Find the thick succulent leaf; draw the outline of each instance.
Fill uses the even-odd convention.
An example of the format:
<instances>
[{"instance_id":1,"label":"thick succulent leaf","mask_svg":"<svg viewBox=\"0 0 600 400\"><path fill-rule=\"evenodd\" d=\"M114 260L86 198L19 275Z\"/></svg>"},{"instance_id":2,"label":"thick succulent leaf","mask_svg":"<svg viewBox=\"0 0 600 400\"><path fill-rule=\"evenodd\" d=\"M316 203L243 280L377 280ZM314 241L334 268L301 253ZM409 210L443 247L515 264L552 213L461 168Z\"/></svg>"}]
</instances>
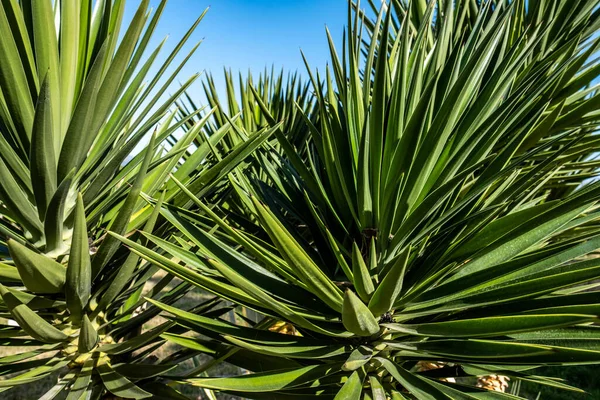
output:
<instances>
[{"instance_id":1,"label":"thick succulent leaf","mask_svg":"<svg viewBox=\"0 0 600 400\"><path fill-rule=\"evenodd\" d=\"M403 285L404 276L410 253L410 247L405 248L394 262L377 287L368 304L369 309L375 316L380 315L392 309L401 292Z\"/></svg>"},{"instance_id":2,"label":"thick succulent leaf","mask_svg":"<svg viewBox=\"0 0 600 400\"><path fill-rule=\"evenodd\" d=\"M386 400L387 398L384 387L382 385L378 378L374 376L369 376L369 380L371 387L371 396L373 400Z\"/></svg>"},{"instance_id":3,"label":"thick succulent leaf","mask_svg":"<svg viewBox=\"0 0 600 400\"><path fill-rule=\"evenodd\" d=\"M47 210L44 222L44 232L46 240L46 253L53 254L61 254L67 247L63 240L64 232L65 207L66 207L75 171L73 169L59 185L50 202Z\"/></svg>"},{"instance_id":4,"label":"thick succulent leaf","mask_svg":"<svg viewBox=\"0 0 600 400\"><path fill-rule=\"evenodd\" d=\"M96 56L93 66L90 70L81 93L75 107L63 141L57 165L57 177L61 181L69 172L73 168L79 167L83 160L85 155L85 143L89 140L82 132L89 134L91 127L91 123L99 87L102 79L103 67L105 62L107 42L101 48Z\"/></svg>"},{"instance_id":5,"label":"thick succulent leaf","mask_svg":"<svg viewBox=\"0 0 600 400\"><path fill-rule=\"evenodd\" d=\"M55 133L48 138L57 148L60 142L60 115L61 105L60 101L59 72L59 54L53 9L51 4L47 2L36 2L31 4L31 19L36 65L38 72L38 77L40 81L47 80L49 84L48 89L49 100L53 103L53 109L50 118L52 129ZM34 124L33 131L35 132L35 126L36 122L34 119Z\"/></svg>"},{"instance_id":6,"label":"thick succulent leaf","mask_svg":"<svg viewBox=\"0 0 600 400\"><path fill-rule=\"evenodd\" d=\"M88 315L84 315L81 322L81 326L79 336L78 345L78 349L79 353L84 354L89 352L96 346L99 341L99 337L95 327L93 325L89 319Z\"/></svg>"},{"instance_id":7,"label":"thick succulent leaf","mask_svg":"<svg viewBox=\"0 0 600 400\"><path fill-rule=\"evenodd\" d=\"M373 283L369 270L355 241L352 248L352 273L354 280L354 286L357 293L364 302L368 303L375 289Z\"/></svg>"},{"instance_id":8,"label":"thick succulent leaf","mask_svg":"<svg viewBox=\"0 0 600 400\"><path fill-rule=\"evenodd\" d=\"M362 392L363 380L360 372L354 371L349 377L337 394L335 399L341 400L346 399L356 400L360 400Z\"/></svg>"},{"instance_id":9,"label":"thick succulent leaf","mask_svg":"<svg viewBox=\"0 0 600 400\"><path fill-rule=\"evenodd\" d=\"M465 265L452 279L456 279L476 272L484 266L498 264L511 258L543 239L549 236L555 231L590 207L590 204L569 212L561 212L555 219L543 219L544 223L539 226L529 226L526 232L509 241L504 241L501 246L496 245L492 247L491 251L485 249L481 255L476 255L471 262ZM558 211L555 207L549 211ZM562 211L563 207L559 207ZM542 217L538 214L538 218Z\"/></svg>"},{"instance_id":10,"label":"thick succulent leaf","mask_svg":"<svg viewBox=\"0 0 600 400\"><path fill-rule=\"evenodd\" d=\"M342 320L345 328L356 335L361 336L371 336L377 334L380 330L379 324L367 306L348 288L345 293L342 314Z\"/></svg>"},{"instance_id":11,"label":"thick succulent leaf","mask_svg":"<svg viewBox=\"0 0 600 400\"><path fill-rule=\"evenodd\" d=\"M361 367L371 360L374 354L373 349L363 345L353 350L346 361L342 367L343 370L348 371L354 371Z\"/></svg>"},{"instance_id":12,"label":"thick succulent leaf","mask_svg":"<svg viewBox=\"0 0 600 400\"><path fill-rule=\"evenodd\" d=\"M333 364L326 364L324 365L315 365L289 370L283 370L264 373L259 373L226 378L203 378L189 379L188 382L193 385L216 390L239 392L271 392L303 385L336 372L339 368L339 365Z\"/></svg>"},{"instance_id":13,"label":"thick succulent leaf","mask_svg":"<svg viewBox=\"0 0 600 400\"><path fill-rule=\"evenodd\" d=\"M600 358L600 351L581 349L565 346L551 346L489 340L477 339L449 339L445 340L433 341L423 343L399 346L395 343L394 347L408 347L443 359L447 357L467 362L491 362L499 364L532 365L537 365L552 362L557 364L568 365L591 363L597 363Z\"/></svg>"},{"instance_id":14,"label":"thick succulent leaf","mask_svg":"<svg viewBox=\"0 0 600 400\"><path fill-rule=\"evenodd\" d=\"M31 180L33 191L40 220L44 220L48 207L57 187L55 151L54 137L59 133L54 131L56 127L53 120L53 116L52 101L50 91L50 76L46 76L41 87L36 106L32 133L30 153L29 155L31 162Z\"/></svg>"},{"instance_id":15,"label":"thick succulent leaf","mask_svg":"<svg viewBox=\"0 0 600 400\"><path fill-rule=\"evenodd\" d=\"M197 351L204 353L204 354L215 355L216 351L206 345L199 340L193 338L167 333L165 333L160 336L164 339L175 344Z\"/></svg>"},{"instance_id":16,"label":"thick succulent leaf","mask_svg":"<svg viewBox=\"0 0 600 400\"><path fill-rule=\"evenodd\" d=\"M66 268L61 264L42 254L39 254L14 240L9 240L7 244L16 267L22 280L27 288L34 293L58 293L62 292L65 282L66 276Z\"/></svg>"},{"instance_id":17,"label":"thick succulent leaf","mask_svg":"<svg viewBox=\"0 0 600 400\"><path fill-rule=\"evenodd\" d=\"M464 319L453 321L409 325L399 324L390 324L386 325L391 331L402 333L406 333L411 335L431 337L470 337L474 338L479 337L508 335L515 333L548 329L558 328L562 326L570 326L588 323L596 320L596 315L560 314L554 315L550 314L538 315L527 314L529 315L516 315L496 317L490 317L475 319Z\"/></svg>"},{"instance_id":18,"label":"thick succulent leaf","mask_svg":"<svg viewBox=\"0 0 600 400\"><path fill-rule=\"evenodd\" d=\"M78 193L74 214L74 223L70 253L66 274L65 294L69 311L74 321L79 321L90 296L91 290L91 262L84 205L81 195Z\"/></svg>"},{"instance_id":19,"label":"thick succulent leaf","mask_svg":"<svg viewBox=\"0 0 600 400\"><path fill-rule=\"evenodd\" d=\"M19 325L24 331L35 339L45 343L57 343L66 341L68 336L46 321L39 315L26 305L22 303L11 291L2 285L0 285L0 295L14 318Z\"/></svg>"}]
</instances>

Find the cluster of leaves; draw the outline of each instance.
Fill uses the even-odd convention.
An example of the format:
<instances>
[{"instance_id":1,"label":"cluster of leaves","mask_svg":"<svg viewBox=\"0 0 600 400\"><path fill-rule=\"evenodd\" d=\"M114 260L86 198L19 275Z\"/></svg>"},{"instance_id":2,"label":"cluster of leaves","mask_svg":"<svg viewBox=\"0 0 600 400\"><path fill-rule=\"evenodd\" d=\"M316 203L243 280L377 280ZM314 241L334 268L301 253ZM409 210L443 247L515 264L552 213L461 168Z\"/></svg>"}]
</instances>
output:
<instances>
[{"instance_id":1,"label":"cluster of leaves","mask_svg":"<svg viewBox=\"0 0 600 400\"><path fill-rule=\"evenodd\" d=\"M142 326L157 316L161 309L146 304L145 297L171 304L186 294L191 285L160 274L160 270L123 248L118 240L106 234L107 229L146 244L138 231L162 233L159 207L152 207L147 200L154 197L182 206L188 201L175 184L167 185L170 173L193 188L202 187L200 196L214 194L217 183L267 135L255 135L236 147L214 150L228 129L213 133L207 141L203 127L214 109L196 122L198 110L179 120L176 101L199 75L192 76L170 96L163 95L199 45L193 46L171 73L166 73L204 16L203 12L152 75L148 75L165 42L152 49L147 48L167 1L162 1L152 14L147 0L141 1L130 23L122 28L125 1L97 1L92 11L92 1L8 1L0 4L0 212L0 320L4 351L0 358L0 391L24 384L29 384L60 371L60 381L43 397L47 400L68 391L67 399L96 399L108 392L126 398L141 398L174 390L151 380L177 366L177 356L158 361L149 355L166 341L158 336L174 325L168 321L142 333ZM216 299L192 308L195 312L218 316L227 310L212 310L220 301ZM133 150L151 135L145 151L133 156ZM189 130L172 145L175 133L189 124ZM191 145L201 139L203 145Z\"/></svg>"},{"instance_id":2,"label":"cluster of leaves","mask_svg":"<svg viewBox=\"0 0 600 400\"><path fill-rule=\"evenodd\" d=\"M597 282L600 275L600 260L589 256L600 244L597 223L600 182L590 181L597 173L599 98L593 82L598 73L596 32L600 23L598 1L551 2L517 1L469 1L393 2L374 7L376 18L353 5L341 58L330 37L331 65L323 74L308 68L314 97L306 101L301 85L291 79L286 87L275 73L241 83L238 101L230 74L226 76L228 96L210 126L239 117L232 126L241 137L274 126L276 139L259 147L244 174L229 174L230 190L219 205L207 204L189 185L173 180L194 204L183 209L163 204L161 213L174 227L173 242L149 233L143 234L154 250L116 234L134 253L184 280L265 317L259 323L239 318L234 322L209 318L154 301L178 324L202 335L196 339L168 332L165 339L255 372L237 377L196 377L186 383L250 398L322 397L326 398L511 399L519 396L476 388L476 377L494 374L574 391L579 390L555 379L537 375L530 370L541 365L600 363ZM293 327L294 336L272 331L280 321ZM442 367L424 371L419 366L429 361ZM209 80L207 98L219 106Z\"/></svg>"},{"instance_id":3,"label":"cluster of leaves","mask_svg":"<svg viewBox=\"0 0 600 400\"><path fill-rule=\"evenodd\" d=\"M517 399L519 395L488 391L475 385L478 376L503 375L512 380L578 391L564 382L532 372L538 366L600 363L598 326L600 259L589 256L600 247L597 168L600 97L593 82L600 71L597 59L600 1L489 0L371 2L369 11L350 2L341 56L328 33L332 65L319 73L307 65L309 83L272 71L238 80L225 70L226 100L221 103L211 75L203 85L209 109L198 108L186 91L194 76L166 100L160 100L191 52L157 90L158 82L199 22L195 23L146 87L142 84L161 46L139 65L165 2L151 18L144 0L122 39L118 41L124 2L98 1L93 15L90 3L6 0L0 7L0 34L11 39L0 43L0 232L7 249L0 264L2 335L6 346L34 345L36 350L0 357L0 390L32 382L68 367L44 400L68 391L67 399L97 399L109 393L125 398L184 398L167 380L249 398L426 399ZM175 302L196 286L216 296L189 309L178 308ZM252 372L234 377L205 377L209 368L224 361ZM173 373L174 366L202 354L213 360L183 373ZM168 342L182 349L158 361L151 353ZM151 329L141 329L162 311L170 319ZM128 159L134 148L154 130L146 150Z\"/></svg>"}]
</instances>

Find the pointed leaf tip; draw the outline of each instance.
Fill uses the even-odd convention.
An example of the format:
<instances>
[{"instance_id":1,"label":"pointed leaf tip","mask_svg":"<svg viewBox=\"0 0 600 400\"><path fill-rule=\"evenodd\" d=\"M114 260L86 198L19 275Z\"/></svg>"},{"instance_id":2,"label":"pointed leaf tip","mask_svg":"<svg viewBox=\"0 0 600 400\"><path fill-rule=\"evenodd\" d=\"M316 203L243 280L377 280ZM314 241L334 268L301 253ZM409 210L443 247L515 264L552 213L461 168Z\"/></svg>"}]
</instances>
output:
<instances>
[{"instance_id":1,"label":"pointed leaf tip","mask_svg":"<svg viewBox=\"0 0 600 400\"><path fill-rule=\"evenodd\" d=\"M394 262L394 263L387 274L383 278L369 302L368 307L375 316L379 316L392 309L401 292L403 285L404 275L410 252L410 247L405 248Z\"/></svg>"},{"instance_id":2,"label":"pointed leaf tip","mask_svg":"<svg viewBox=\"0 0 600 400\"><path fill-rule=\"evenodd\" d=\"M0 294L3 300L10 312L12 316L21 328L29 335L35 339L47 343L59 343L67 340L68 336L63 332L59 330L46 321L30 308L19 300L11 290L0 284Z\"/></svg>"},{"instance_id":3,"label":"pointed leaf tip","mask_svg":"<svg viewBox=\"0 0 600 400\"><path fill-rule=\"evenodd\" d=\"M368 268L355 241L353 244L352 257L352 271L354 279L354 286L357 293L363 301L368 302L374 291L374 285Z\"/></svg>"},{"instance_id":4,"label":"pointed leaf tip","mask_svg":"<svg viewBox=\"0 0 600 400\"><path fill-rule=\"evenodd\" d=\"M367 306L349 289L347 289L344 296L342 315L342 321L345 328L356 335L361 336L371 336L377 334L380 330L379 324Z\"/></svg>"},{"instance_id":5,"label":"pointed leaf tip","mask_svg":"<svg viewBox=\"0 0 600 400\"><path fill-rule=\"evenodd\" d=\"M14 240L8 240L7 244L11 256L22 280L27 289L35 293L46 294L54 294L62 292L65 283L66 271L65 267L47 256L37 253L18 242Z\"/></svg>"},{"instance_id":6,"label":"pointed leaf tip","mask_svg":"<svg viewBox=\"0 0 600 400\"><path fill-rule=\"evenodd\" d=\"M93 349L97 344L99 340L98 334L96 330L89 319L87 315L83 315L82 321L78 344L78 349L79 353L87 353Z\"/></svg>"}]
</instances>

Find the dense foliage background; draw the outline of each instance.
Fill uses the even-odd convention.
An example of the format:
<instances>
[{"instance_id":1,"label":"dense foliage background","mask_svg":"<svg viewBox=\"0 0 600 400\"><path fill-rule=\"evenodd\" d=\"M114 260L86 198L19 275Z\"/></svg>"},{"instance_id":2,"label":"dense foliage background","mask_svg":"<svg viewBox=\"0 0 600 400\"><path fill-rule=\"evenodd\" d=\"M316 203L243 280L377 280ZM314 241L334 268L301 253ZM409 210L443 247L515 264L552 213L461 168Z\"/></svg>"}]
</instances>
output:
<instances>
[{"instance_id":1,"label":"dense foliage background","mask_svg":"<svg viewBox=\"0 0 600 400\"><path fill-rule=\"evenodd\" d=\"M197 74L174 87L179 73L195 51L177 56L204 16L203 12L163 61L154 67L164 43L148 48L166 2L151 12L148 0L141 1L131 22L123 25L124 1L7 0L0 3L0 310L0 390L18 397L25 386L39 388L41 399L168 398L231 396L240 398L409 399L509 399L560 396L573 399L595 389L587 381L600 361L600 257L600 212L599 151L600 98L597 89L600 12L598 0L559 2L536 0L429 0L348 3L347 30L339 40L326 31L331 63L316 67L306 59L306 74L269 72L236 76L226 71L223 94L210 74L202 79L203 94L188 91Z\"/></svg>"}]
</instances>

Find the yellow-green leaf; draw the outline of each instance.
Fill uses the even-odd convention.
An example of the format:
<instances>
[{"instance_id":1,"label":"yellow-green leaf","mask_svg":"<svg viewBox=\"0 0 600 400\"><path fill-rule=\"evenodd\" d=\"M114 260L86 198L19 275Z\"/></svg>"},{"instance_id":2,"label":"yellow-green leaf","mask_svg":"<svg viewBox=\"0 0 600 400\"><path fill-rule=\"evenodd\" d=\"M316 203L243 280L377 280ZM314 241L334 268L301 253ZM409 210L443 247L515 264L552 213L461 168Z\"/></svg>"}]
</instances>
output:
<instances>
[{"instance_id":1,"label":"yellow-green leaf","mask_svg":"<svg viewBox=\"0 0 600 400\"><path fill-rule=\"evenodd\" d=\"M90 321L87 315L83 315L82 322L79 336L78 345L78 349L79 353L87 353L93 349L97 344L99 340L98 334L96 330Z\"/></svg>"},{"instance_id":2,"label":"yellow-green leaf","mask_svg":"<svg viewBox=\"0 0 600 400\"><path fill-rule=\"evenodd\" d=\"M380 330L378 322L365 304L349 289L347 289L344 296L342 315L342 321L345 328L356 335L361 336L371 336L377 334Z\"/></svg>"}]
</instances>

